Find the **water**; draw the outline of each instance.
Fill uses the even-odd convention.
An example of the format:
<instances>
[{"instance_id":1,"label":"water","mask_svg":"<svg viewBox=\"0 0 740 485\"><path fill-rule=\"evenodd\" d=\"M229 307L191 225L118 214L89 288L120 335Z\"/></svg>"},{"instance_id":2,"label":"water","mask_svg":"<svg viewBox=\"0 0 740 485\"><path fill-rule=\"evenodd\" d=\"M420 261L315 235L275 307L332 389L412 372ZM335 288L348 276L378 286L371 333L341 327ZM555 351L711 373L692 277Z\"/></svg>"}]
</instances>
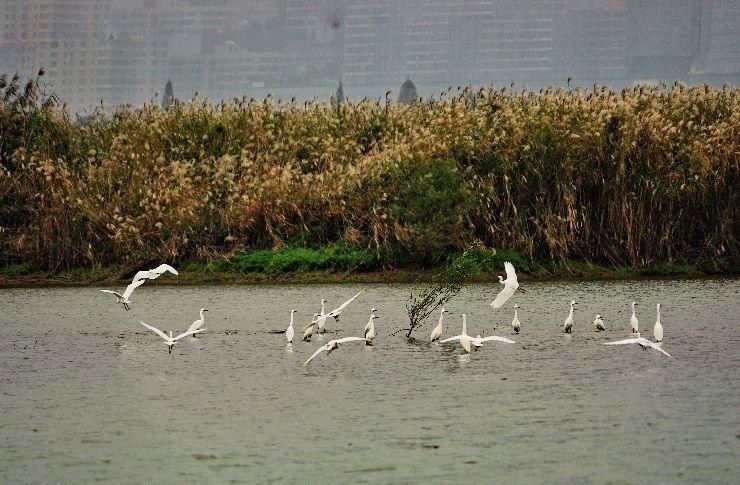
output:
<instances>
[{"instance_id":1,"label":"water","mask_svg":"<svg viewBox=\"0 0 740 485\"><path fill-rule=\"evenodd\" d=\"M297 326L309 320L322 296L337 304L355 293L357 285L164 287L147 284L134 293L131 313L94 288L0 289L0 412L0 482L269 482L379 483L461 481L606 483L731 482L740 477L740 434L738 372L740 361L740 280L687 280L677 281L534 283L514 298L521 306L522 335L510 336L511 304L496 314L488 305L496 285L479 285L465 291L451 304L446 337L460 332L460 312L467 312L470 335L496 333L516 340L516 345L489 343L473 355L462 355L459 345L446 348L424 342L433 324L425 325L414 343L388 333L403 326L406 286L371 285L330 329L342 331L329 337L361 334L371 306L379 308L375 347L348 344L328 356L320 355L305 369L300 366L322 342L296 342L291 351L281 336L268 331L285 329L291 307L298 309ZM599 343L625 337L629 330L629 303L636 298L642 334L652 337L656 302L663 303L664 347L675 359L634 346L605 347ZM197 319L200 306L206 306L206 335L178 342L170 356L161 339L138 324L140 319L166 330L181 331ZM571 298L581 302L572 336L561 333ZM596 334L591 323L596 312L602 315L609 331Z\"/></svg>"}]
</instances>

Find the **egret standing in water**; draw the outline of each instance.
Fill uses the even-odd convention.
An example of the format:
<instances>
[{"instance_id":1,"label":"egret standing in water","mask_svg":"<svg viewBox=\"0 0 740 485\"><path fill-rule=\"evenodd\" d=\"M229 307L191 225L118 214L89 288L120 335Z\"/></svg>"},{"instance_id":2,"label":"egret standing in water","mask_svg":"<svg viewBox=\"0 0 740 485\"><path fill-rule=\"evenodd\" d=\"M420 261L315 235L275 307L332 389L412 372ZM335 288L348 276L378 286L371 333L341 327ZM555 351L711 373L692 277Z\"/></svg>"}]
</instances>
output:
<instances>
[{"instance_id":1,"label":"egret standing in water","mask_svg":"<svg viewBox=\"0 0 740 485\"><path fill-rule=\"evenodd\" d=\"M571 333L572 331L572 327L574 323L574 312L575 308L574 308L577 303L575 300L572 300L570 304L570 310L569 315L566 319L564 323L564 332L567 333Z\"/></svg>"},{"instance_id":2,"label":"egret standing in water","mask_svg":"<svg viewBox=\"0 0 740 485\"><path fill-rule=\"evenodd\" d=\"M458 341L465 351L466 353L470 353L471 347L470 348L472 338L467 335L466 320L466 314L461 314L462 320L462 333L458 335L442 340L440 340L440 344L449 342Z\"/></svg>"},{"instance_id":3,"label":"egret standing in water","mask_svg":"<svg viewBox=\"0 0 740 485\"><path fill-rule=\"evenodd\" d=\"M365 345L371 346L375 337L376 333L375 334L374 320L378 317L375 315L376 309L372 308L370 317L368 322L365 327L364 332L364 336L367 340Z\"/></svg>"},{"instance_id":4,"label":"egret standing in water","mask_svg":"<svg viewBox=\"0 0 740 485\"><path fill-rule=\"evenodd\" d=\"M512 323L512 325L514 332L518 334L520 331L521 324L518 318L517 309L520 308L518 304L514 304L514 317Z\"/></svg>"},{"instance_id":5,"label":"egret standing in water","mask_svg":"<svg viewBox=\"0 0 740 485\"><path fill-rule=\"evenodd\" d=\"M294 314L298 312L295 309L291 310L290 318L290 322L288 328L287 328L285 333L287 340L288 344L292 344L292 342L294 335L294 326L293 328L294 320Z\"/></svg>"},{"instance_id":6,"label":"egret standing in water","mask_svg":"<svg viewBox=\"0 0 740 485\"><path fill-rule=\"evenodd\" d=\"M187 330L190 331L198 330L202 328L204 324L204 312L205 312L209 311L201 307L200 312L200 319L193 322Z\"/></svg>"},{"instance_id":7,"label":"egret standing in water","mask_svg":"<svg viewBox=\"0 0 740 485\"><path fill-rule=\"evenodd\" d=\"M631 305L632 309L632 315L630 319L631 328L631 332L634 334L638 334L639 327L639 323L637 318L636 315L635 306L637 306L637 304L634 300Z\"/></svg>"},{"instance_id":8,"label":"egret standing in water","mask_svg":"<svg viewBox=\"0 0 740 485\"><path fill-rule=\"evenodd\" d=\"M204 331L207 329L203 328L198 330L191 331L187 331L175 337L172 336L172 331L169 332L169 336L162 331L142 321L139 322L149 329L153 331L158 335L166 341L164 342L168 347L168 353L171 353L174 346L177 341L189 335L194 335L195 333L199 333Z\"/></svg>"},{"instance_id":9,"label":"egret standing in water","mask_svg":"<svg viewBox=\"0 0 740 485\"><path fill-rule=\"evenodd\" d=\"M603 320L601 316L602 315L596 314L596 316L594 322L595 330L596 332L605 331L605 328Z\"/></svg>"},{"instance_id":10,"label":"egret standing in water","mask_svg":"<svg viewBox=\"0 0 740 485\"><path fill-rule=\"evenodd\" d=\"M504 280L502 276L498 276L499 281L504 287L491 304L494 309L502 307L513 295L519 287L514 267L509 261L504 263L507 278Z\"/></svg>"},{"instance_id":11,"label":"egret standing in water","mask_svg":"<svg viewBox=\"0 0 740 485\"><path fill-rule=\"evenodd\" d=\"M443 331L443 318L445 313L450 313L442 307L440 314L438 325L434 327L431 333L430 340L432 342L439 340L441 338Z\"/></svg>"},{"instance_id":12,"label":"egret standing in water","mask_svg":"<svg viewBox=\"0 0 740 485\"><path fill-rule=\"evenodd\" d=\"M303 327L304 334L302 340L310 342L315 328L320 318L321 317L319 313L314 313L313 318L309 324Z\"/></svg>"},{"instance_id":13,"label":"egret standing in water","mask_svg":"<svg viewBox=\"0 0 740 485\"><path fill-rule=\"evenodd\" d=\"M656 306L656 322L654 328L654 335L657 343L659 346L663 339L663 327L660 321L660 316L661 318L660 311L661 305L659 302Z\"/></svg>"}]
</instances>

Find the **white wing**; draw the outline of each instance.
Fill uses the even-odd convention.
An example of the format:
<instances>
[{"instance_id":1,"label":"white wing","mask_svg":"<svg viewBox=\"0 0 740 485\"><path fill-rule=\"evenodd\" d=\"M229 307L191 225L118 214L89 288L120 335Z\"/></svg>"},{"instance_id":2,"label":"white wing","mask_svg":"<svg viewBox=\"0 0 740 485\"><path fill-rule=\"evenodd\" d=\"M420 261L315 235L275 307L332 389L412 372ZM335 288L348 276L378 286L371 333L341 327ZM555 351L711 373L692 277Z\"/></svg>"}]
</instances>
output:
<instances>
[{"instance_id":1,"label":"white wing","mask_svg":"<svg viewBox=\"0 0 740 485\"><path fill-rule=\"evenodd\" d=\"M510 339L498 336L487 336L489 337L485 337L477 339L475 339L481 342L493 341L497 341L506 343L510 343L512 344L516 342Z\"/></svg>"},{"instance_id":2,"label":"white wing","mask_svg":"<svg viewBox=\"0 0 740 485\"><path fill-rule=\"evenodd\" d=\"M648 342L649 344L652 348L661 352L667 356L672 357L672 356L661 348L661 346L649 341Z\"/></svg>"},{"instance_id":3,"label":"white wing","mask_svg":"<svg viewBox=\"0 0 740 485\"><path fill-rule=\"evenodd\" d=\"M177 336L171 340L176 341L187 336L206 331L208 329L202 328L204 329L193 330L189 330Z\"/></svg>"},{"instance_id":4,"label":"white wing","mask_svg":"<svg viewBox=\"0 0 740 485\"><path fill-rule=\"evenodd\" d=\"M201 319L195 321L188 327L187 331L192 331L200 329L204 323L203 320L199 320Z\"/></svg>"},{"instance_id":5,"label":"white wing","mask_svg":"<svg viewBox=\"0 0 740 485\"><path fill-rule=\"evenodd\" d=\"M459 340L462 346L466 351L466 352L470 353L471 347L470 349L471 339L469 338L464 338Z\"/></svg>"},{"instance_id":6,"label":"white wing","mask_svg":"<svg viewBox=\"0 0 740 485\"><path fill-rule=\"evenodd\" d=\"M436 340L440 338L443 332L442 325L437 325L433 330L431 334L430 339L432 341Z\"/></svg>"},{"instance_id":7,"label":"white wing","mask_svg":"<svg viewBox=\"0 0 740 485\"><path fill-rule=\"evenodd\" d=\"M286 331L286 337L289 342L290 342L293 340L294 334L294 330L293 326L289 326L287 330Z\"/></svg>"},{"instance_id":8,"label":"white wing","mask_svg":"<svg viewBox=\"0 0 740 485\"><path fill-rule=\"evenodd\" d=\"M334 342L334 343L338 344L355 341L365 341L369 340L367 338L355 337L344 337L346 338L337 339L330 342L330 343Z\"/></svg>"},{"instance_id":9,"label":"white wing","mask_svg":"<svg viewBox=\"0 0 740 485\"><path fill-rule=\"evenodd\" d=\"M328 351L331 347L331 343L332 345L333 341L330 341L330 342L322 346L314 352L314 354L308 359L304 362L303 367L304 367L319 354L323 351Z\"/></svg>"},{"instance_id":10,"label":"white wing","mask_svg":"<svg viewBox=\"0 0 740 485\"><path fill-rule=\"evenodd\" d=\"M503 306L511 297L518 288L507 282L504 287L500 292L495 299L490 305L494 308L499 308Z\"/></svg>"},{"instance_id":11,"label":"white wing","mask_svg":"<svg viewBox=\"0 0 740 485\"><path fill-rule=\"evenodd\" d=\"M661 324L660 323L656 323L654 327L654 335L657 342L659 342L663 340L663 328Z\"/></svg>"},{"instance_id":12,"label":"white wing","mask_svg":"<svg viewBox=\"0 0 740 485\"><path fill-rule=\"evenodd\" d=\"M142 321L139 322L147 328L153 331L161 337L166 340L170 340L170 337L160 330Z\"/></svg>"},{"instance_id":13,"label":"white wing","mask_svg":"<svg viewBox=\"0 0 740 485\"><path fill-rule=\"evenodd\" d=\"M439 343L445 343L460 340L462 336L463 335L458 335L442 340L440 340Z\"/></svg>"},{"instance_id":14,"label":"white wing","mask_svg":"<svg viewBox=\"0 0 740 485\"><path fill-rule=\"evenodd\" d=\"M98 290L105 293L110 293L115 295L120 298L123 296L118 293L118 292L111 290Z\"/></svg>"},{"instance_id":15,"label":"white wing","mask_svg":"<svg viewBox=\"0 0 740 485\"><path fill-rule=\"evenodd\" d=\"M507 277L506 279L515 282L517 281L517 278L513 264L509 262L505 262L504 264Z\"/></svg>"},{"instance_id":16,"label":"white wing","mask_svg":"<svg viewBox=\"0 0 740 485\"><path fill-rule=\"evenodd\" d=\"M345 302L337 308L333 310L326 315L328 317L334 317L339 315L343 310L345 308L361 294L364 290L362 290Z\"/></svg>"},{"instance_id":17,"label":"white wing","mask_svg":"<svg viewBox=\"0 0 740 485\"><path fill-rule=\"evenodd\" d=\"M130 284L129 284L122 295L124 299L128 300L134 289L142 285L147 280L143 279L137 280L136 279Z\"/></svg>"},{"instance_id":18,"label":"white wing","mask_svg":"<svg viewBox=\"0 0 740 485\"><path fill-rule=\"evenodd\" d=\"M162 264L157 267L153 269L141 271L137 272L134 278L134 281L141 279L155 279L165 272L169 272L173 274L178 275L179 273L171 266L167 264Z\"/></svg>"},{"instance_id":19,"label":"white wing","mask_svg":"<svg viewBox=\"0 0 740 485\"><path fill-rule=\"evenodd\" d=\"M627 339L611 342L604 343L604 345L619 345L628 344L639 343L641 339L639 338L631 338Z\"/></svg>"}]
</instances>

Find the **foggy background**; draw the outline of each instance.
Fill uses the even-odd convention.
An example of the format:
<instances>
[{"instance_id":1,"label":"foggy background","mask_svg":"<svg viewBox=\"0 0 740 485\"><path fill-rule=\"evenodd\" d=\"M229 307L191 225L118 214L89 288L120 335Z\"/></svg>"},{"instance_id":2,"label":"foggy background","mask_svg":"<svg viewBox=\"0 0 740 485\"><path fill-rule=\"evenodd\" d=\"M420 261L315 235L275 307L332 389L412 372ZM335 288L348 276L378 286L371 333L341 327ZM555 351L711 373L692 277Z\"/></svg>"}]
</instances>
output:
<instances>
[{"instance_id":1,"label":"foggy background","mask_svg":"<svg viewBox=\"0 0 740 485\"><path fill-rule=\"evenodd\" d=\"M397 97L402 82L410 78L421 97L437 94L448 86L516 83L520 87L567 86L589 86L595 82L617 88L638 82L740 83L740 0L227 0L0 0L0 72L32 76L43 66L46 80L73 111L84 111L97 104L142 103L163 92L166 81L171 78L176 98L188 98L197 93L214 101L232 97L273 95L300 100L316 96L327 99L342 80L345 98L379 97L391 88Z\"/></svg>"}]
</instances>

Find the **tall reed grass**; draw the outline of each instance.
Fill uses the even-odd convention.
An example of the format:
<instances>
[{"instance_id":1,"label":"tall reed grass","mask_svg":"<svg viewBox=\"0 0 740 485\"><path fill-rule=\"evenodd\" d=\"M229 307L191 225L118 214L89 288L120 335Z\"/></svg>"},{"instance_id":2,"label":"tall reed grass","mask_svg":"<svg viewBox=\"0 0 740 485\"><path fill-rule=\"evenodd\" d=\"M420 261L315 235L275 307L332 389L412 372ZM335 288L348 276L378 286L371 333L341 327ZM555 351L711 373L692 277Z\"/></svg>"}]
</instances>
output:
<instances>
[{"instance_id":1,"label":"tall reed grass","mask_svg":"<svg viewBox=\"0 0 740 485\"><path fill-rule=\"evenodd\" d=\"M300 103L242 98L216 104L200 99L177 101L165 111L153 102L140 108L120 107L111 116L99 112L84 120L71 116L53 99L37 94L37 79L22 89L18 79L3 78L0 88L0 261L29 262L48 269L138 264L151 261L211 260L252 248L313 247L340 244L385 254L401 251L419 263L430 264L478 239L490 247L516 249L531 258L577 258L612 264L642 266L658 262L696 262L709 266L738 259L738 164L740 157L740 90L678 85L668 88L640 86L616 92L605 88L516 92L492 87L445 92L438 100L414 105L368 100L333 105L318 101Z\"/></svg>"}]
</instances>

